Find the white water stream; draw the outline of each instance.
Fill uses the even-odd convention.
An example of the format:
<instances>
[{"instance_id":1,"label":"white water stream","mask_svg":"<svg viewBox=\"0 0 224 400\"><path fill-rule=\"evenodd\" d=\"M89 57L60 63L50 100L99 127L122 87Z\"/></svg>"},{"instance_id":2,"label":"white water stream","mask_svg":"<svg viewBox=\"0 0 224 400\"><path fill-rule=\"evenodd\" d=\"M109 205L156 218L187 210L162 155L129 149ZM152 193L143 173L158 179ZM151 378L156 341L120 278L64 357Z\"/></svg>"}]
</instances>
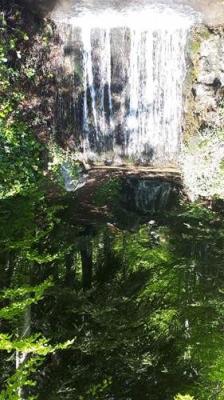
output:
<instances>
[{"instance_id":1,"label":"white water stream","mask_svg":"<svg viewBox=\"0 0 224 400\"><path fill-rule=\"evenodd\" d=\"M181 10L159 5L138 9L127 10L121 13L111 9L95 12L86 11L77 15L58 15L56 19L60 29L64 47L68 46L75 51L64 55L64 63L69 61L72 71L77 69L74 53L78 49L81 54L80 61L82 101L79 109L75 103L69 106L75 107L81 117L82 122L79 131L79 149L87 161L102 162L107 160L115 164L126 161L158 164L171 163L176 161L180 152L182 135L183 84L186 74L186 67L185 50L188 34L196 16L189 8ZM70 90L74 92L73 100L78 89L75 86ZM74 122L74 135L78 136ZM60 104L64 103L61 98Z\"/></svg>"}]
</instances>

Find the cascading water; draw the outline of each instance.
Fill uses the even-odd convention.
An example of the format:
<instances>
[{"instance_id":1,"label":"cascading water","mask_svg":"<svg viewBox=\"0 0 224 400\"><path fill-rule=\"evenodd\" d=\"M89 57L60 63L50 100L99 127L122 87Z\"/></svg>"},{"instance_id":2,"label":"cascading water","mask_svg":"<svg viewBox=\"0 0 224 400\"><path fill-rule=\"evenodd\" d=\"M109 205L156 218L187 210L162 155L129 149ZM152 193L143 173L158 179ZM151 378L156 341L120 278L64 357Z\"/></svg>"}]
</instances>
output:
<instances>
[{"instance_id":1,"label":"cascading water","mask_svg":"<svg viewBox=\"0 0 224 400\"><path fill-rule=\"evenodd\" d=\"M173 163L177 161L181 146L183 87L186 72L185 49L188 33L194 19L194 14L166 7L153 6L140 10L133 10L119 13L113 10L96 13L82 13L77 16L58 16L56 20L60 28L64 48L63 63L63 70L68 82L67 90L59 90L56 129L59 135L63 133L86 161L91 160L96 163L105 162L117 164L129 161L156 165Z\"/></svg>"},{"instance_id":2,"label":"cascading water","mask_svg":"<svg viewBox=\"0 0 224 400\"><path fill-rule=\"evenodd\" d=\"M174 204L177 200L179 187L172 182L164 181L158 178L156 179L143 179L135 177L130 177L124 181L123 192L123 201L129 209L136 211L145 213L149 212L153 214L163 211L169 208L170 204Z\"/></svg>"}]
</instances>

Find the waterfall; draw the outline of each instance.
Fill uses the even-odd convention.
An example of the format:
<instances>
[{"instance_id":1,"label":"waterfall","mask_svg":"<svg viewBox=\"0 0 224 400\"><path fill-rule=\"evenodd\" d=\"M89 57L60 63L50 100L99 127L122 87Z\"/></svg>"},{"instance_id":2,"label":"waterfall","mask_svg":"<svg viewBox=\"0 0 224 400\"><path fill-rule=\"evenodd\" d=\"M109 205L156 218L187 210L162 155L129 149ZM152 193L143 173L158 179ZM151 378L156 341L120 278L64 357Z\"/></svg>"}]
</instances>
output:
<instances>
[{"instance_id":1,"label":"waterfall","mask_svg":"<svg viewBox=\"0 0 224 400\"><path fill-rule=\"evenodd\" d=\"M178 186L171 182L165 181L158 179L140 179L136 177L130 177L124 182L123 189L123 201L129 209L140 212L153 214L158 213L165 210L169 208L171 204L175 204L177 200L178 193L179 189Z\"/></svg>"},{"instance_id":2,"label":"waterfall","mask_svg":"<svg viewBox=\"0 0 224 400\"><path fill-rule=\"evenodd\" d=\"M111 126L112 110L111 79L111 61L110 38L110 29L103 29L99 30L98 45L100 49L98 60L96 61L96 65L94 65L92 55L91 36L92 30L84 26L81 32L83 47L83 78L84 98L83 121L83 129L88 135L91 115L92 112L93 122L93 126L97 135L97 140L100 140L99 134L105 134ZM94 81L94 73L93 75L94 68L98 70L98 89L96 89ZM88 98L89 94L91 99L91 110L88 109ZM109 112L107 118L107 112L105 106L106 100L108 103L108 108ZM96 104L96 100L98 97L98 104Z\"/></svg>"},{"instance_id":3,"label":"waterfall","mask_svg":"<svg viewBox=\"0 0 224 400\"><path fill-rule=\"evenodd\" d=\"M178 153L180 143L181 125L182 88L180 83L184 80L185 72L184 49L186 38L186 33L182 29L170 32L168 31L157 31L149 30L145 32L131 31L131 61L129 78L130 80L130 105L126 128L128 137L126 150L128 157L136 156L140 158L143 155L158 159L164 158L171 159Z\"/></svg>"},{"instance_id":4,"label":"waterfall","mask_svg":"<svg viewBox=\"0 0 224 400\"><path fill-rule=\"evenodd\" d=\"M74 50L69 52L65 51L63 63L71 65L69 94L70 100L63 94L59 94L58 109L59 119L65 135L74 135L76 139L76 151L80 151L86 160L90 160L96 163L108 162L115 164L130 162L145 164L163 165L177 162L181 147L182 133L183 85L186 73L185 50L188 34L195 17L189 10L178 10L163 6L134 10L124 13L111 10L98 13L84 13L77 16L58 16L56 20L60 28L64 49L69 48ZM67 114L61 106L63 102L67 104L72 102L72 117L68 118ZM73 117L73 125L71 129L71 121Z\"/></svg>"},{"instance_id":5,"label":"waterfall","mask_svg":"<svg viewBox=\"0 0 224 400\"><path fill-rule=\"evenodd\" d=\"M94 127L97 131L97 121L96 98L96 94L94 86L93 67L91 51L91 31L88 27L82 29L83 54L83 69L84 75L83 73L84 85L84 101L83 124L83 128L88 130L87 126L89 122L88 103L88 86L90 90L93 120Z\"/></svg>"}]
</instances>

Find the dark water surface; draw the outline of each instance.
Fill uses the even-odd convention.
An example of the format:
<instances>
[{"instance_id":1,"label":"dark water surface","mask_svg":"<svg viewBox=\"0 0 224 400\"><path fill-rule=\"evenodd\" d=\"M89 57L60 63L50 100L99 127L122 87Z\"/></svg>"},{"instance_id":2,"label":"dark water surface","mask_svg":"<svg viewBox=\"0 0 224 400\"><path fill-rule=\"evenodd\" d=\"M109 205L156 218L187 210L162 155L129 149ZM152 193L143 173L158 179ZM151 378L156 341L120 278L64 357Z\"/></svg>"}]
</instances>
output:
<instances>
[{"instance_id":1,"label":"dark water surface","mask_svg":"<svg viewBox=\"0 0 224 400\"><path fill-rule=\"evenodd\" d=\"M1 270L1 347L4 335L10 334L10 340L22 348L22 341L37 343L44 337L52 347L70 340L70 347L66 350L55 350L47 355L28 344L26 350L25 361L17 371L17 386L21 383L19 372L24 370L24 365L39 354L39 361L29 372L31 378L36 381L36 386L22 390L21 398L28 399L33 395L42 400L76 399L95 400L99 399L134 400L173 400L178 393L193 395L197 400L223 399L224 355L223 349L224 297L224 273L223 264L224 242L224 222L221 214L196 205L178 204L178 186L158 181L140 181L136 179L122 182L118 179L111 179L95 188L94 192L82 192L78 195L57 196L54 192L47 195L35 193L27 198L3 201L0 205L0 217L1 243L0 250ZM1 352L0 365L1 372L0 383L3 389L7 378L15 373L16 361L24 355L24 351L16 352ZM7 396L5 391L4 399L18 398Z\"/></svg>"}]
</instances>

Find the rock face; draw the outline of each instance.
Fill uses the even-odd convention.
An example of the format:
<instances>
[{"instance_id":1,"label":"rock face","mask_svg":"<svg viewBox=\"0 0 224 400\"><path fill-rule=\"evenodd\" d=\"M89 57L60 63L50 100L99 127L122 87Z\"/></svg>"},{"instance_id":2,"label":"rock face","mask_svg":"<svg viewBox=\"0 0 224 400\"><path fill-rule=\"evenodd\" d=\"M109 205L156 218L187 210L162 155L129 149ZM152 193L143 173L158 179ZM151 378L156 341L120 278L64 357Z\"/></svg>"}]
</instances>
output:
<instances>
[{"instance_id":1,"label":"rock face","mask_svg":"<svg viewBox=\"0 0 224 400\"><path fill-rule=\"evenodd\" d=\"M223 127L223 116L220 112L220 108L224 93L224 28L218 28L210 29L203 27L194 32L190 57L192 63L191 78L192 76L190 99L190 106L193 112L195 120L198 122L199 128L209 126Z\"/></svg>"},{"instance_id":2,"label":"rock face","mask_svg":"<svg viewBox=\"0 0 224 400\"><path fill-rule=\"evenodd\" d=\"M222 25L224 21L224 5L223 0L177 0L178 2L182 4L184 3L189 5L193 8L201 13L203 21L206 25L213 26L215 26Z\"/></svg>"},{"instance_id":3,"label":"rock face","mask_svg":"<svg viewBox=\"0 0 224 400\"><path fill-rule=\"evenodd\" d=\"M196 29L193 33L193 38L189 51L190 65L187 84L187 93L185 107L186 116L185 121L185 144L182 156L182 163L185 183L192 198L217 196L224 197L224 186L223 182L224 174L224 73L224 27L207 27L203 26Z\"/></svg>"},{"instance_id":4,"label":"rock face","mask_svg":"<svg viewBox=\"0 0 224 400\"><path fill-rule=\"evenodd\" d=\"M24 5L29 8L31 12L44 16L54 9L54 8L57 4L60 1L56 0L19 0L20 4Z\"/></svg>"}]
</instances>

